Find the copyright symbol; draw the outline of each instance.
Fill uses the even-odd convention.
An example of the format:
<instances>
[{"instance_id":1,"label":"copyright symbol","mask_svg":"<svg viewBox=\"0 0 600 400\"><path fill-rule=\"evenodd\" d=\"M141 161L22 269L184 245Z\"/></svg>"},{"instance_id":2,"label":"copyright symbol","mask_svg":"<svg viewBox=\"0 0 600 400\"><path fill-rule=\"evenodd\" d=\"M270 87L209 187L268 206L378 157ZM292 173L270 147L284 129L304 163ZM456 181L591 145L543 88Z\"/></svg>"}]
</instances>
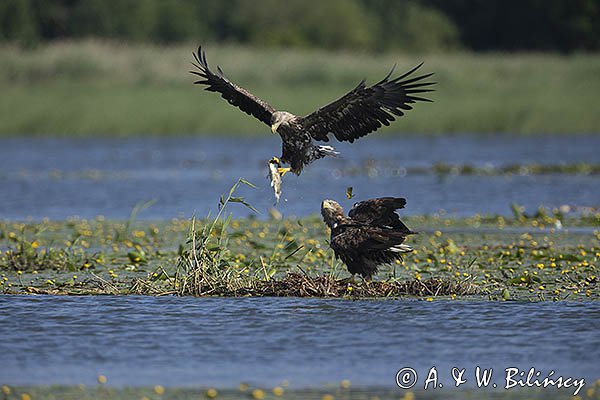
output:
<instances>
[{"instance_id":1,"label":"copyright symbol","mask_svg":"<svg viewBox=\"0 0 600 400\"><path fill-rule=\"evenodd\" d=\"M409 389L413 387L417 382L418 377L417 373L414 369L409 367L406 367L399 370L396 375L396 382L397 386L403 389Z\"/></svg>"}]
</instances>

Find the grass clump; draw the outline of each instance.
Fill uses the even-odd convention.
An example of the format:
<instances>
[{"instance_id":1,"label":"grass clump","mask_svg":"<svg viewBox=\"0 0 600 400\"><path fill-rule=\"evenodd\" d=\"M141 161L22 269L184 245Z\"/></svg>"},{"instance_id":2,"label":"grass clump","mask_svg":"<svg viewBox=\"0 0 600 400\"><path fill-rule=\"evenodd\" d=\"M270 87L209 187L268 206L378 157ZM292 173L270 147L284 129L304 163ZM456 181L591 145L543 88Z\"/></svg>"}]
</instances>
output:
<instances>
[{"instance_id":1,"label":"grass clump","mask_svg":"<svg viewBox=\"0 0 600 400\"><path fill-rule=\"evenodd\" d=\"M219 204L219 210L217 216L198 227L196 217L192 218L189 238L187 242L189 249L182 251L177 266L174 280L175 290L178 295L192 295L196 296L217 295L234 292L251 284L251 280L248 275L244 275L240 270L233 267L228 246L228 227L231 220L231 214L221 220L224 211L229 203L234 202L240 203L254 210L251 206L240 197L234 197L233 195L238 186L242 184L254 187L252 184L240 178L225 197L221 197Z\"/></svg>"}]
</instances>

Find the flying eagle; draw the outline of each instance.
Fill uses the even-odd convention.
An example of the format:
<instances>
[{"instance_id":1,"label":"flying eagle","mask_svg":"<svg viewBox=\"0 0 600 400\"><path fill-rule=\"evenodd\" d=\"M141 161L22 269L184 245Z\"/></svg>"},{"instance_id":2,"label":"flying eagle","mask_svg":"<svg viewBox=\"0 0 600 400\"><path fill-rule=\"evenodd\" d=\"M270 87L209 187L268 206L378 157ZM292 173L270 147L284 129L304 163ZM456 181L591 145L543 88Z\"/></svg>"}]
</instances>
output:
<instances>
[{"instance_id":1,"label":"flying eagle","mask_svg":"<svg viewBox=\"0 0 600 400\"><path fill-rule=\"evenodd\" d=\"M369 280L377 273L379 265L401 260L403 253L411 252L412 248L404 243L407 235L414 234L400 219L395 210L405 207L406 202L405 198L383 197L359 202L355 204L346 217L341 206L333 200L323 200L321 207L321 212L325 222L331 230L330 246L334 250L335 256L346 264L348 271L352 274L361 274L365 280Z\"/></svg>"},{"instance_id":2,"label":"flying eagle","mask_svg":"<svg viewBox=\"0 0 600 400\"><path fill-rule=\"evenodd\" d=\"M410 77L423 63L400 76L392 79L393 68L384 79L372 86L366 86L364 79L352 90L337 100L320 108L307 116L297 116L285 111L278 111L270 105L229 80L218 65L216 73L209 68L204 51L199 47L192 64L198 69L190 72L202 78L194 83L206 86L205 90L220 93L223 98L246 113L253 116L269 126L273 134L278 133L282 140L282 149L281 162L289 164L291 168L281 169L282 175L289 170L299 175L303 167L316 160L326 156L334 156L338 154L333 147L313 144L313 140L329 142L328 134L332 133L337 140L351 142L362 137L395 120L395 116L402 116L406 110L412 109L411 104L420 101L431 102L417 94L433 91L429 87L436 82L423 81L433 73Z\"/></svg>"}]
</instances>

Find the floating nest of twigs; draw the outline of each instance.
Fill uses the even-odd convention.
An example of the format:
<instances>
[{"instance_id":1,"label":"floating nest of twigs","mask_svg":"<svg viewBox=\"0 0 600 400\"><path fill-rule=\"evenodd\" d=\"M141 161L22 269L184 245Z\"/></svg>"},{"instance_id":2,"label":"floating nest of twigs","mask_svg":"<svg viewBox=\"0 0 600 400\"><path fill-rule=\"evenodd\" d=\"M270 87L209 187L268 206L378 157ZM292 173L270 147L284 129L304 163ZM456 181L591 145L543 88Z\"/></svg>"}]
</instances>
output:
<instances>
[{"instance_id":1,"label":"floating nest of twigs","mask_svg":"<svg viewBox=\"0 0 600 400\"><path fill-rule=\"evenodd\" d=\"M430 278L425 280L391 281L364 281L360 279L337 279L328 275L312 277L306 274L290 272L280 279L263 280L257 280L248 285L235 288L226 285L199 288L193 293L179 293L175 290L157 287L150 281L143 279L135 279L128 290L122 287L118 288L99 278L85 287L78 288L62 287L56 287L49 289L26 287L25 292L33 294L72 295L100 295L104 294L121 295L133 294L157 296L172 295L184 295L238 297L246 296L271 297L377 298L411 296L422 297L478 295L482 293L481 287L470 282L446 278Z\"/></svg>"},{"instance_id":2,"label":"floating nest of twigs","mask_svg":"<svg viewBox=\"0 0 600 400\"><path fill-rule=\"evenodd\" d=\"M410 296L426 297L460 295L472 295L480 293L480 287L475 284L448 279L431 278L426 280L394 281L363 281L359 279L353 282L350 278L344 279L336 279L330 276L322 276L312 277L308 275L299 273L288 273L285 277L279 280L263 281L254 288L242 288L231 295L244 295L288 297L330 297L371 298Z\"/></svg>"}]
</instances>

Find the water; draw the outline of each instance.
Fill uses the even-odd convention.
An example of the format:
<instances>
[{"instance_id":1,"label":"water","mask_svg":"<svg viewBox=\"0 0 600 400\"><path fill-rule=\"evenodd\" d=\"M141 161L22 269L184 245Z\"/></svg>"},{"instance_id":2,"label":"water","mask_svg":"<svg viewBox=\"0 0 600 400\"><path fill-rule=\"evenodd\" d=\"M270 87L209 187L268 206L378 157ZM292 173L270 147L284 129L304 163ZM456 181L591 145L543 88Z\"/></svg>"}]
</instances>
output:
<instances>
[{"instance_id":1,"label":"water","mask_svg":"<svg viewBox=\"0 0 600 400\"><path fill-rule=\"evenodd\" d=\"M138 216L143 219L169 219L175 217L203 216L215 209L219 196L227 191L238 178L245 178L258 185L257 189L243 188L240 193L265 216L275 200L266 177L266 162L271 156L280 154L280 138L266 135L255 138L146 138L124 139L0 139L0 218L16 219L41 218L62 219L72 216L87 218L103 215L108 218L127 218L136 203L156 199L156 203ZM430 137L383 137L374 135L362 139L353 145L333 143L342 153L340 158L321 160L308 167L300 177L285 176L282 201L277 208L286 216L293 215L302 216L317 213L322 199L329 198L340 200L347 207L359 199L388 195L403 196L408 199L407 214L428 214L442 210L459 215L472 215L476 213L510 214L510 203L524 204L530 211L541 205L553 207L565 204L598 207L600 196L599 177L593 176L552 174L537 176L450 176L444 179L432 174L403 174L401 169L438 163L502 166L509 164L600 163L600 135L515 137L510 135ZM231 210L237 216L248 216L248 210L236 204ZM352 186L357 197L351 201L344 198L347 186Z\"/></svg>"},{"instance_id":2,"label":"water","mask_svg":"<svg viewBox=\"0 0 600 400\"><path fill-rule=\"evenodd\" d=\"M430 367L437 366L441 381L450 384L451 367L467 368L465 376L472 380L475 367L492 368L498 373L508 367L535 368L545 377L553 369L557 375L584 378L589 382L600 377L600 303L515 303L448 301L425 302L412 300L358 301L284 298L233 298L111 297L0 296L0 384L94 384L97 374L105 374L112 385L220 386L233 387L243 381L266 386L275 385L286 379L295 387L319 386L349 378L356 385L394 387L396 371L404 367L414 367L422 381Z\"/></svg>"}]
</instances>

